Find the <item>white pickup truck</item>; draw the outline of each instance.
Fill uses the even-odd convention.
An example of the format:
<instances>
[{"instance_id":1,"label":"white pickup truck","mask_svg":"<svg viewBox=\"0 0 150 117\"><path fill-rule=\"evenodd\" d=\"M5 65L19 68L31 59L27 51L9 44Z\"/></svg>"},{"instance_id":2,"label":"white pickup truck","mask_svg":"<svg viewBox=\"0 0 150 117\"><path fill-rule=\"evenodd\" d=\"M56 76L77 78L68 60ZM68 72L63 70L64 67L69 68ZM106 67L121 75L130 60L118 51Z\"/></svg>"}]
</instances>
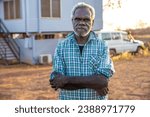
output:
<instances>
[{"instance_id":1,"label":"white pickup truck","mask_svg":"<svg viewBox=\"0 0 150 117\"><path fill-rule=\"evenodd\" d=\"M129 38L129 36L127 32L121 31L106 31L108 32L100 31L102 32L98 32L96 33L98 37L106 41L109 47L110 51L110 55L111 57L117 54L119 54L127 51L128 52L132 52L136 53L143 54L144 44L142 41L133 39L134 38Z\"/></svg>"}]
</instances>

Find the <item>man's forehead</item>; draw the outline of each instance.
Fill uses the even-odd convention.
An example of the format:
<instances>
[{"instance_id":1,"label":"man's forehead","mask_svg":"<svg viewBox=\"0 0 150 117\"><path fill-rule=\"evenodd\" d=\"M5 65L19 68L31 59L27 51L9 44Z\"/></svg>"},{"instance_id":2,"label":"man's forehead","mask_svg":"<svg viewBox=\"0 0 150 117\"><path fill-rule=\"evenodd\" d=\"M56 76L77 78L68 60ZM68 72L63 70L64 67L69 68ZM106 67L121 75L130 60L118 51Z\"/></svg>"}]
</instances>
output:
<instances>
[{"instance_id":1,"label":"man's forehead","mask_svg":"<svg viewBox=\"0 0 150 117\"><path fill-rule=\"evenodd\" d=\"M82 16L87 15L87 14L91 16L91 12L90 12L89 8L83 7L79 7L81 8L77 8L75 11L74 15L76 16L77 15Z\"/></svg>"}]
</instances>

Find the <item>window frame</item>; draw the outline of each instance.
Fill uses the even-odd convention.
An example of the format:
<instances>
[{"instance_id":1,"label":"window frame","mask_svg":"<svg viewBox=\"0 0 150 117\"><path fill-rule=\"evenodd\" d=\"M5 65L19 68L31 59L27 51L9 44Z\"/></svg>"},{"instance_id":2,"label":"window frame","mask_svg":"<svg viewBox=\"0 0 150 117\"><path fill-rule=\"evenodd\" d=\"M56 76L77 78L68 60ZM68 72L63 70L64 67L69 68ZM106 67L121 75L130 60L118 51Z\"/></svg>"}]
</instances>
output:
<instances>
[{"instance_id":1,"label":"window frame","mask_svg":"<svg viewBox=\"0 0 150 117\"><path fill-rule=\"evenodd\" d=\"M53 5L52 1L54 0L48 0L51 2L49 2L50 4L49 9L49 14L50 12L49 16L43 16L42 11L43 13L42 8L43 4L42 6L42 0L40 1L41 3L41 18L48 18L49 20L49 18L53 19L57 19L61 18L61 0L59 0L59 16L57 17L52 16L53 14L53 6L52 3Z\"/></svg>"},{"instance_id":2,"label":"window frame","mask_svg":"<svg viewBox=\"0 0 150 117\"><path fill-rule=\"evenodd\" d=\"M112 33L112 40L121 40L121 36L119 32L114 32L116 33Z\"/></svg>"},{"instance_id":3,"label":"window frame","mask_svg":"<svg viewBox=\"0 0 150 117\"><path fill-rule=\"evenodd\" d=\"M3 5L4 15L4 19L7 20L14 20L21 19L21 1L19 0L19 3L15 2L18 0L9 0L7 1L3 1ZM17 3L18 7L16 9L16 5ZM18 15L17 12L17 11L19 11ZM12 7L11 5L12 3Z\"/></svg>"},{"instance_id":4,"label":"window frame","mask_svg":"<svg viewBox=\"0 0 150 117\"><path fill-rule=\"evenodd\" d=\"M102 36L102 40L108 41L112 40L111 33L102 33L101 36ZM106 35L107 35L107 36L106 37Z\"/></svg>"}]
</instances>

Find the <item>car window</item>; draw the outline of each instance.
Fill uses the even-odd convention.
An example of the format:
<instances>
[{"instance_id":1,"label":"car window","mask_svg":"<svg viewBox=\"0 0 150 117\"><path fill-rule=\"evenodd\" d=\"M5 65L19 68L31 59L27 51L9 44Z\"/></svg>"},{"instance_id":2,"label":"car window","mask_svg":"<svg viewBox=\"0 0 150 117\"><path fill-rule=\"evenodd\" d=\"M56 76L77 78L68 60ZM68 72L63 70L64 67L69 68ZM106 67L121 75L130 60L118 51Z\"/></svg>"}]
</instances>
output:
<instances>
[{"instance_id":1,"label":"car window","mask_svg":"<svg viewBox=\"0 0 150 117\"><path fill-rule=\"evenodd\" d=\"M111 40L111 36L110 33L102 33L101 36L102 34L102 39L105 40Z\"/></svg>"},{"instance_id":2,"label":"car window","mask_svg":"<svg viewBox=\"0 0 150 117\"><path fill-rule=\"evenodd\" d=\"M128 41L130 41L130 39L129 39L127 34L123 33L122 36L123 40Z\"/></svg>"},{"instance_id":3,"label":"car window","mask_svg":"<svg viewBox=\"0 0 150 117\"><path fill-rule=\"evenodd\" d=\"M112 38L113 40L117 40L121 39L120 33L112 33Z\"/></svg>"}]
</instances>

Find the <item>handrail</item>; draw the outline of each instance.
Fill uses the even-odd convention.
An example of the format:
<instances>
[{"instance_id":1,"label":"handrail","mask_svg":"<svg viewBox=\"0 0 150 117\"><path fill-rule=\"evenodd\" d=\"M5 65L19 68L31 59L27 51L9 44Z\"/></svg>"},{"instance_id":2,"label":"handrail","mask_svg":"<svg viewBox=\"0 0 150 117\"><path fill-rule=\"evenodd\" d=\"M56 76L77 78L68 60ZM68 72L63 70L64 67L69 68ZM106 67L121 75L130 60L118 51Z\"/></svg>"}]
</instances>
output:
<instances>
[{"instance_id":1,"label":"handrail","mask_svg":"<svg viewBox=\"0 0 150 117\"><path fill-rule=\"evenodd\" d=\"M3 32L8 32L9 34L9 31L5 25L4 24L2 20L0 18L0 26Z\"/></svg>"},{"instance_id":2,"label":"handrail","mask_svg":"<svg viewBox=\"0 0 150 117\"><path fill-rule=\"evenodd\" d=\"M6 50L5 46L4 48L0 47L0 55L2 59L3 61L4 59L5 64L7 64L8 66L7 61ZM3 49L4 49L4 50L3 51Z\"/></svg>"},{"instance_id":3,"label":"handrail","mask_svg":"<svg viewBox=\"0 0 150 117\"><path fill-rule=\"evenodd\" d=\"M11 36L9 31L5 25L4 24L2 20L0 18L0 27L2 31L5 35L4 34L5 38L4 41L5 39L5 41L8 45L14 54L16 58L20 61L20 47L19 46L14 39L11 39Z\"/></svg>"},{"instance_id":4,"label":"handrail","mask_svg":"<svg viewBox=\"0 0 150 117\"><path fill-rule=\"evenodd\" d=\"M18 60L20 60L20 48L16 42L16 41L12 39L8 36L3 40L7 41L5 42L8 43L9 46L12 51Z\"/></svg>"},{"instance_id":5,"label":"handrail","mask_svg":"<svg viewBox=\"0 0 150 117\"><path fill-rule=\"evenodd\" d=\"M0 53L2 58L3 58L7 59L6 52L6 48L4 48L0 47L0 51L2 53ZM3 55L4 55L4 56L3 57Z\"/></svg>"}]
</instances>

